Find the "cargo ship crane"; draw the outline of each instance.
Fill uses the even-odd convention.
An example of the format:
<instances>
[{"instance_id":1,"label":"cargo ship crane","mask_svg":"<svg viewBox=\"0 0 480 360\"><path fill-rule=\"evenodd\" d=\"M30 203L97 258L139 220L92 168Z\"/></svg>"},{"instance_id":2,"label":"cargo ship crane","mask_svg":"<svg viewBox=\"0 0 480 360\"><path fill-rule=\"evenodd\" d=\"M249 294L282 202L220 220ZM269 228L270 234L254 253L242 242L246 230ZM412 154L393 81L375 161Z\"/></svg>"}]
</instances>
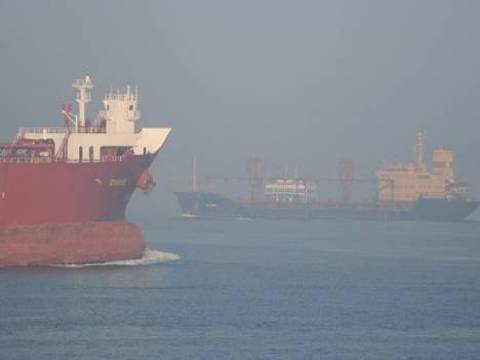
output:
<instances>
[{"instance_id":1,"label":"cargo ship crane","mask_svg":"<svg viewBox=\"0 0 480 360\"><path fill-rule=\"evenodd\" d=\"M346 159L339 162L337 170L337 175L339 179L339 184L338 182L341 197L341 201L343 204L347 204L351 202L353 181L354 179L354 165L352 161Z\"/></svg>"}]
</instances>

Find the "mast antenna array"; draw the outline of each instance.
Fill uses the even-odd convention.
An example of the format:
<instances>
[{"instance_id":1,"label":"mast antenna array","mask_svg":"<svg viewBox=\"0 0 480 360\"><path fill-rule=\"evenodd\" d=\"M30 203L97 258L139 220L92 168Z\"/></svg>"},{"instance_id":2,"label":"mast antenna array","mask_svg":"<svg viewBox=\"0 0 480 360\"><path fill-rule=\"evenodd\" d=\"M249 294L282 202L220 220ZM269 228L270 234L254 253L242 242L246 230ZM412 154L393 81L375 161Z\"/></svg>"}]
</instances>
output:
<instances>
[{"instance_id":1,"label":"mast antenna array","mask_svg":"<svg viewBox=\"0 0 480 360\"><path fill-rule=\"evenodd\" d=\"M77 90L76 100L78 104L78 118L77 122L76 127L85 127L86 119L85 115L86 113L86 104L91 101L91 89L93 88L93 84L90 77L88 75L83 79L79 79L75 81L72 85L73 88Z\"/></svg>"}]
</instances>

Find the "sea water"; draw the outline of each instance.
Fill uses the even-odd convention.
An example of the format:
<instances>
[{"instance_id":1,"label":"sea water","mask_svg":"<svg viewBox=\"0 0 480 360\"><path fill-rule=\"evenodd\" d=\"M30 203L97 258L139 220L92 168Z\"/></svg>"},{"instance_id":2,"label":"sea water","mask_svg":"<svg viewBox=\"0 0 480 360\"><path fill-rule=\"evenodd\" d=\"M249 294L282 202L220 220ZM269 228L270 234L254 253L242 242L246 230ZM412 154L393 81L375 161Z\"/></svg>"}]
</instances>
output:
<instances>
[{"instance_id":1,"label":"sea water","mask_svg":"<svg viewBox=\"0 0 480 360\"><path fill-rule=\"evenodd\" d=\"M143 259L102 265L0 270L0 359L327 359L480 359L480 222L453 224L423 223L260 221L205 221L172 218L138 221L145 231L149 249Z\"/></svg>"}]
</instances>

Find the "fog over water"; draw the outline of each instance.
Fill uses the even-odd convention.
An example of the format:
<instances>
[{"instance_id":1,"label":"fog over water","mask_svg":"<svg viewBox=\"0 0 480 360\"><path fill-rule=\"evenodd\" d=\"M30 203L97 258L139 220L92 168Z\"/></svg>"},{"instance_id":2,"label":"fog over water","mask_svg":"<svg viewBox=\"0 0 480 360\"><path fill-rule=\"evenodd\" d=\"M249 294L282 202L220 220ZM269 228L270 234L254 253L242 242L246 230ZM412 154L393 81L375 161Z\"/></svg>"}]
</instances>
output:
<instances>
[{"instance_id":1,"label":"fog over water","mask_svg":"<svg viewBox=\"0 0 480 360\"><path fill-rule=\"evenodd\" d=\"M96 84L89 110L90 117L94 117L106 90L129 83L140 86L141 126L172 126L173 132L152 170L160 185L148 199L137 193L130 209L136 216L153 212L172 213L177 210L171 191L187 187L192 155L198 158L200 176L245 176L245 159L254 154L266 159L272 170L289 166L308 176L335 175L337 161L342 158L353 159L358 177L373 177L373 171L386 162L412 159L416 131L424 130L429 159L433 146L448 146L455 152L457 175L471 184L476 194L480 196L480 169L478 165L480 122L480 49L478 44L480 1L331 1L229 0L178 1L4 1L0 2L0 106L2 110L1 141L11 141L18 127L61 124L60 103L73 100L72 80L90 74Z\"/></svg>"}]
</instances>

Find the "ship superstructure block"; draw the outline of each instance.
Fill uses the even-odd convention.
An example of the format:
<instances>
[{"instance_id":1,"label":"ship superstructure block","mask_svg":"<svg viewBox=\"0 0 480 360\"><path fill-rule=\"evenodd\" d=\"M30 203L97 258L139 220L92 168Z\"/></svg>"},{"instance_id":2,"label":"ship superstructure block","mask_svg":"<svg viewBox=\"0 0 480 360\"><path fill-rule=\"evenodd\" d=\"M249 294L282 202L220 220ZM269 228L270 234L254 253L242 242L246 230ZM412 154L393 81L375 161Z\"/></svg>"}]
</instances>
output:
<instances>
[{"instance_id":1,"label":"ship superstructure block","mask_svg":"<svg viewBox=\"0 0 480 360\"><path fill-rule=\"evenodd\" d=\"M115 156L121 155L126 151L130 151L136 155L156 154L162 146L166 140L171 130L170 128L145 128L138 130L135 123L140 119L140 113L138 109L138 95L128 85L125 92L108 92L103 100L104 110L99 112L93 123L85 119L85 106L91 99L89 90L93 87L91 79L87 76L84 80L77 80L72 86L77 89L78 115L66 114L72 120L67 126L59 128L21 128L18 137L29 139L49 139L53 141L56 152L61 149L64 159L68 161L102 161L106 156L112 157L112 148L121 149L121 153L116 152Z\"/></svg>"},{"instance_id":2,"label":"ship superstructure block","mask_svg":"<svg viewBox=\"0 0 480 360\"><path fill-rule=\"evenodd\" d=\"M264 195L267 200L275 202L301 202L306 203L314 199L316 189L315 185L303 179L295 178L281 178L270 181L265 184L265 190Z\"/></svg>"},{"instance_id":3,"label":"ship superstructure block","mask_svg":"<svg viewBox=\"0 0 480 360\"><path fill-rule=\"evenodd\" d=\"M101 114L106 121L106 132L110 134L121 133L135 133L135 122L140 119L140 113L137 108L138 104L138 98L137 94L132 92L130 86L127 86L127 90L124 94L117 91L116 93L112 92L106 94L103 102L105 110Z\"/></svg>"},{"instance_id":4,"label":"ship superstructure block","mask_svg":"<svg viewBox=\"0 0 480 360\"><path fill-rule=\"evenodd\" d=\"M436 175L440 175L450 180L454 180L453 158L453 154L450 150L442 148L443 149L436 149L433 151L432 162L432 173Z\"/></svg>"},{"instance_id":5,"label":"ship superstructure block","mask_svg":"<svg viewBox=\"0 0 480 360\"><path fill-rule=\"evenodd\" d=\"M430 172L426 167L423 159L424 143L422 132L417 135L417 141L415 149L416 155L416 163L400 164L389 165L382 168L377 172L378 186L378 198L379 202L409 203L413 202L420 198L429 198L440 199L451 198L461 196L466 196L468 192L468 187L464 184L457 182L455 178L453 163L453 155L452 151L444 148L434 149L432 157L432 166Z\"/></svg>"}]
</instances>

